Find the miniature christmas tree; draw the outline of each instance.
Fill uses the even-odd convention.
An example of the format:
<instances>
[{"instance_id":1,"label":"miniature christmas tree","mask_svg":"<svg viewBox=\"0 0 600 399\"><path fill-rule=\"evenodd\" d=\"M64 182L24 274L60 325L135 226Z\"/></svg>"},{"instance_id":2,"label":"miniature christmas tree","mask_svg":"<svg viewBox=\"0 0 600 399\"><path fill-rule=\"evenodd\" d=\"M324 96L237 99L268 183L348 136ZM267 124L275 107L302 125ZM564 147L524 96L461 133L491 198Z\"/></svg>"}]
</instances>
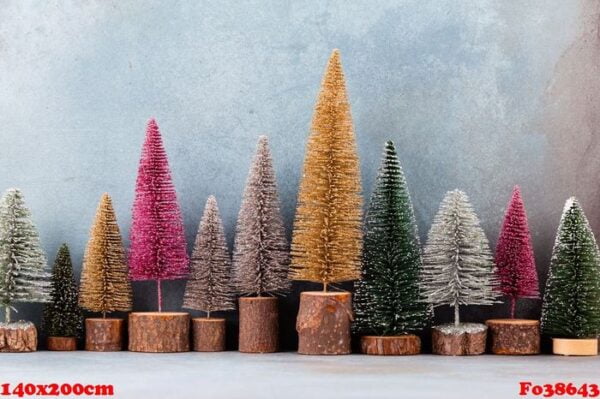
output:
<instances>
[{"instance_id":1,"label":"miniature christmas tree","mask_svg":"<svg viewBox=\"0 0 600 399\"><path fill-rule=\"evenodd\" d=\"M107 313L117 311L130 311L132 306L132 288L128 277L126 260L120 232L110 196L106 193L102 195L90 233L90 238L86 248L81 277L80 297L79 302L81 307L92 312L102 312L103 319Z\"/></svg>"},{"instance_id":2,"label":"miniature christmas tree","mask_svg":"<svg viewBox=\"0 0 600 399\"><path fill-rule=\"evenodd\" d=\"M169 169L167 157L156 122L152 119L148 123L145 141L142 152L136 185L136 194L133 209L133 218L130 236L130 247L129 258L130 276L132 280L157 280L158 311L162 311L162 300L161 281L186 278L188 271L188 260L182 219Z\"/></svg>"},{"instance_id":3,"label":"miniature christmas tree","mask_svg":"<svg viewBox=\"0 0 600 399\"><path fill-rule=\"evenodd\" d=\"M366 217L361 280L356 282L355 299L355 315L354 330L361 334L372 334L380 336L400 335L421 330L428 324L429 316L428 306L422 300L418 281L422 264L419 240L413 209L404 174L400 165L393 142L387 141L383 158Z\"/></svg>"},{"instance_id":4,"label":"miniature christmas tree","mask_svg":"<svg viewBox=\"0 0 600 399\"><path fill-rule=\"evenodd\" d=\"M20 302L40 302L45 303L51 300L50 294L51 290L50 275L46 270L47 262L44 252L41 247L38 232L31 219L30 212L25 205L22 193L17 189L9 189L5 194L0 202L0 302L5 308L5 323L11 323L11 310L14 304Z\"/></svg>"},{"instance_id":5,"label":"miniature christmas tree","mask_svg":"<svg viewBox=\"0 0 600 399\"><path fill-rule=\"evenodd\" d=\"M600 256L597 244L586 217L576 198L571 198L566 202L558 230L553 250L548 278L543 300L541 322L542 333L555 337L576 338L596 338L600 333Z\"/></svg>"},{"instance_id":6,"label":"miniature christmas tree","mask_svg":"<svg viewBox=\"0 0 600 399\"><path fill-rule=\"evenodd\" d=\"M207 200L196 238L190 264L191 270L185 289L183 307L203 311L209 318L211 312L235 309L233 289L230 282L231 262L225 238L223 226L215 197L211 195Z\"/></svg>"},{"instance_id":7,"label":"miniature christmas tree","mask_svg":"<svg viewBox=\"0 0 600 399\"><path fill-rule=\"evenodd\" d=\"M279 206L276 178L266 136L260 136L257 151L248 178L238 219L233 260L234 270L234 281L238 292L243 295L261 296L267 293L281 293L287 291L290 285L287 277L289 262L289 250Z\"/></svg>"},{"instance_id":8,"label":"miniature christmas tree","mask_svg":"<svg viewBox=\"0 0 600 399\"><path fill-rule=\"evenodd\" d=\"M476 215L465 193L459 190L455 190L447 193L442 202L429 233L423 255L422 288L426 302L434 306L447 305L454 307L454 323L457 327L460 323L459 310L459 305L489 305L493 304L497 295L494 289L497 284L494 275L494 266L488 241Z\"/></svg>"},{"instance_id":9,"label":"miniature christmas tree","mask_svg":"<svg viewBox=\"0 0 600 399\"><path fill-rule=\"evenodd\" d=\"M507 209L497 243L495 261L497 267L496 271L499 283L499 289L510 301L510 312L511 318L515 318L515 307L517 298L539 298L538 280L527 217L519 187L515 186L512 197Z\"/></svg>"},{"instance_id":10,"label":"miniature christmas tree","mask_svg":"<svg viewBox=\"0 0 600 399\"><path fill-rule=\"evenodd\" d=\"M83 317L81 309L78 304L78 292L77 287L73 273L72 263L68 246L64 243L59 250L54 264L52 276L51 302L45 306L43 317L43 322L44 328L49 336L54 337L79 337L83 330Z\"/></svg>"},{"instance_id":11,"label":"miniature christmas tree","mask_svg":"<svg viewBox=\"0 0 600 399\"><path fill-rule=\"evenodd\" d=\"M360 264L362 240L361 223L362 202L361 195L360 172L355 140L339 51L334 50L329 60L318 99L312 123L311 132L307 146L303 173L300 185L292 242L292 260L290 270L290 278L294 280L304 280L322 283L325 291L328 284L358 279L360 275Z\"/></svg>"}]
</instances>

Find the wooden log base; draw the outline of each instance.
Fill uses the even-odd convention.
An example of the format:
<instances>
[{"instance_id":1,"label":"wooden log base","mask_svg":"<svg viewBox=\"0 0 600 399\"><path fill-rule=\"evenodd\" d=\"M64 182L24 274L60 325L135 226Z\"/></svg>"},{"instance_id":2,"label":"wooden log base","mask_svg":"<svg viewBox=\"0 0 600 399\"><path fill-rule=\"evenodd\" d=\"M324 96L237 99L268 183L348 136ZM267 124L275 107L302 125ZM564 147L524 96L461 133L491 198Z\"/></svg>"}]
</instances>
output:
<instances>
[{"instance_id":1,"label":"wooden log base","mask_svg":"<svg viewBox=\"0 0 600 399\"><path fill-rule=\"evenodd\" d=\"M419 337L415 335L403 335L401 336L365 336L361 337L361 349L362 353L370 355L415 355L421 353L421 341Z\"/></svg>"},{"instance_id":2,"label":"wooden log base","mask_svg":"<svg viewBox=\"0 0 600 399\"><path fill-rule=\"evenodd\" d=\"M351 348L350 325L353 319L351 294L347 292L302 292L300 298L300 306L296 324L299 340L298 353L310 355L335 355L350 354Z\"/></svg>"},{"instance_id":3,"label":"wooden log base","mask_svg":"<svg viewBox=\"0 0 600 399\"><path fill-rule=\"evenodd\" d=\"M556 338L552 338L553 346L553 353L558 355L571 356L594 356L598 355L598 339L594 338L590 339L576 339Z\"/></svg>"},{"instance_id":4,"label":"wooden log base","mask_svg":"<svg viewBox=\"0 0 600 399\"><path fill-rule=\"evenodd\" d=\"M246 353L272 353L278 350L279 343L278 298L274 297L243 297L239 299L239 351Z\"/></svg>"},{"instance_id":5,"label":"wooden log base","mask_svg":"<svg viewBox=\"0 0 600 399\"><path fill-rule=\"evenodd\" d=\"M190 340L189 336L190 328L190 317L188 313L182 312L134 312L129 315L128 331L129 333L129 351L140 352L165 353L176 352L185 352L190 350Z\"/></svg>"},{"instance_id":6,"label":"wooden log base","mask_svg":"<svg viewBox=\"0 0 600 399\"><path fill-rule=\"evenodd\" d=\"M226 338L226 320L223 318L192 318L193 340L193 350L200 352L216 352L225 350Z\"/></svg>"},{"instance_id":7,"label":"wooden log base","mask_svg":"<svg viewBox=\"0 0 600 399\"><path fill-rule=\"evenodd\" d=\"M0 323L0 352L31 352L37 350L37 331L35 326L33 323L26 321L16 321L18 322L4 323Z\"/></svg>"},{"instance_id":8,"label":"wooden log base","mask_svg":"<svg viewBox=\"0 0 600 399\"><path fill-rule=\"evenodd\" d=\"M85 320L86 336L85 349L88 351L97 351L101 352L116 351L121 351L123 347L124 320L119 318L89 318Z\"/></svg>"},{"instance_id":9,"label":"wooden log base","mask_svg":"<svg viewBox=\"0 0 600 399\"><path fill-rule=\"evenodd\" d=\"M75 337L48 337L46 342L47 344L47 350L52 351L77 351L77 341Z\"/></svg>"},{"instance_id":10,"label":"wooden log base","mask_svg":"<svg viewBox=\"0 0 600 399\"><path fill-rule=\"evenodd\" d=\"M492 353L500 355L532 355L540 353L540 329L538 320L512 319L492 319L485 322L488 328L489 342L489 346Z\"/></svg>"},{"instance_id":11,"label":"wooden log base","mask_svg":"<svg viewBox=\"0 0 600 399\"><path fill-rule=\"evenodd\" d=\"M462 323L457 326L453 324L446 324L432 327L432 351L434 354L455 356L460 355L478 355L485 352L486 346L487 326L479 323Z\"/></svg>"}]
</instances>

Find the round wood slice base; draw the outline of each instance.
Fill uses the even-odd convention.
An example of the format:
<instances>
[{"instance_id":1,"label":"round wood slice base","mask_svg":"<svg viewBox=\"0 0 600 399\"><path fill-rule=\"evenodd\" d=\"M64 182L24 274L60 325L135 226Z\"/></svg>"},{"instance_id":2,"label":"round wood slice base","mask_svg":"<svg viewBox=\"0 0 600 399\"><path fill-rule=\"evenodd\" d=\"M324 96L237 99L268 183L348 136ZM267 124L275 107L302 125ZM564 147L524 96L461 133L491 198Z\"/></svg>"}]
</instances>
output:
<instances>
[{"instance_id":1,"label":"round wood slice base","mask_svg":"<svg viewBox=\"0 0 600 399\"><path fill-rule=\"evenodd\" d=\"M47 350L52 351L73 351L77 350L77 341L75 337L48 337L46 343L47 341Z\"/></svg>"},{"instance_id":2,"label":"round wood slice base","mask_svg":"<svg viewBox=\"0 0 600 399\"><path fill-rule=\"evenodd\" d=\"M279 332L278 309L278 303L279 301L277 297L243 297L239 299L239 351L246 353L271 353L277 351L279 343L278 336Z\"/></svg>"},{"instance_id":3,"label":"round wood slice base","mask_svg":"<svg viewBox=\"0 0 600 399\"><path fill-rule=\"evenodd\" d=\"M493 354L504 355L534 355L540 353L540 324L538 320L515 319L492 319L485 322L488 327L489 343L490 349Z\"/></svg>"},{"instance_id":4,"label":"round wood slice base","mask_svg":"<svg viewBox=\"0 0 600 399\"><path fill-rule=\"evenodd\" d=\"M18 322L4 323L0 323L0 352L31 352L37 350L37 331L35 326L32 322L24 321L16 321Z\"/></svg>"},{"instance_id":5,"label":"round wood slice base","mask_svg":"<svg viewBox=\"0 0 600 399\"><path fill-rule=\"evenodd\" d=\"M184 312L134 312L129 315L128 331L129 333L129 351L140 352L164 353L177 352L185 352L190 350L190 317L188 313Z\"/></svg>"},{"instance_id":6,"label":"round wood slice base","mask_svg":"<svg viewBox=\"0 0 600 399\"><path fill-rule=\"evenodd\" d=\"M432 351L434 354L455 356L462 355L479 355L485 352L486 346L487 326L479 323L462 323L457 326L450 324L441 325L432 327Z\"/></svg>"},{"instance_id":7,"label":"round wood slice base","mask_svg":"<svg viewBox=\"0 0 600 399\"><path fill-rule=\"evenodd\" d=\"M419 337L415 335L404 335L400 336L365 336L361 337L361 349L362 353L370 355L415 355L420 353L421 349L421 341Z\"/></svg>"},{"instance_id":8,"label":"round wood slice base","mask_svg":"<svg viewBox=\"0 0 600 399\"><path fill-rule=\"evenodd\" d=\"M553 346L553 353L558 355L573 356L594 356L598 355L598 339L594 338L590 339L576 339L556 338L552 338Z\"/></svg>"},{"instance_id":9,"label":"round wood slice base","mask_svg":"<svg viewBox=\"0 0 600 399\"><path fill-rule=\"evenodd\" d=\"M115 351L121 351L123 348L124 320L119 318L89 318L85 320L86 337L85 348L88 351L98 351L102 352Z\"/></svg>"},{"instance_id":10,"label":"round wood slice base","mask_svg":"<svg viewBox=\"0 0 600 399\"><path fill-rule=\"evenodd\" d=\"M351 347L350 324L353 319L351 294L347 292L302 292L300 298L300 305L296 324L299 340L298 353L309 355L339 355L351 353Z\"/></svg>"},{"instance_id":11,"label":"round wood slice base","mask_svg":"<svg viewBox=\"0 0 600 399\"><path fill-rule=\"evenodd\" d=\"M193 350L200 352L216 352L225 350L226 340L226 320L223 318L192 318L193 340Z\"/></svg>"}]
</instances>

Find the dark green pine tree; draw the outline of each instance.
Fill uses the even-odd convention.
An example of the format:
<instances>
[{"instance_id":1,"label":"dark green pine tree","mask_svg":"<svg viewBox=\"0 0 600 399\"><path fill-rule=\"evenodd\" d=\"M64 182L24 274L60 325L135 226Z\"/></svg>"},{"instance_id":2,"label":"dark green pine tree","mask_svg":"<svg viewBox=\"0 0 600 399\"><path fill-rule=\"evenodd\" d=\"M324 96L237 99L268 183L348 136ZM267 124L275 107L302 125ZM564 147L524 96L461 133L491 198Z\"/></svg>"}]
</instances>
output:
<instances>
[{"instance_id":1,"label":"dark green pine tree","mask_svg":"<svg viewBox=\"0 0 600 399\"><path fill-rule=\"evenodd\" d=\"M541 327L543 333L552 337L573 338L590 338L597 337L600 333L600 254L592 231L580 205L575 198L571 198L566 203L558 230L552 255L549 274L544 295L542 308Z\"/></svg>"},{"instance_id":2,"label":"dark green pine tree","mask_svg":"<svg viewBox=\"0 0 600 399\"><path fill-rule=\"evenodd\" d=\"M405 178L392 141L387 141L385 148L375 187L366 216L362 264L362 278L355 283L355 321L353 328L356 333L388 336L405 334L421 330L429 323L430 315L429 306L422 301L418 281L422 264L419 239L412 205Z\"/></svg>"},{"instance_id":3,"label":"dark green pine tree","mask_svg":"<svg viewBox=\"0 0 600 399\"><path fill-rule=\"evenodd\" d=\"M54 263L51 281L51 302L45 306L43 316L43 327L48 336L61 337L79 337L83 330L83 321L82 312L78 302L78 291L74 276L70 252L67 245L63 244L60 248Z\"/></svg>"}]
</instances>

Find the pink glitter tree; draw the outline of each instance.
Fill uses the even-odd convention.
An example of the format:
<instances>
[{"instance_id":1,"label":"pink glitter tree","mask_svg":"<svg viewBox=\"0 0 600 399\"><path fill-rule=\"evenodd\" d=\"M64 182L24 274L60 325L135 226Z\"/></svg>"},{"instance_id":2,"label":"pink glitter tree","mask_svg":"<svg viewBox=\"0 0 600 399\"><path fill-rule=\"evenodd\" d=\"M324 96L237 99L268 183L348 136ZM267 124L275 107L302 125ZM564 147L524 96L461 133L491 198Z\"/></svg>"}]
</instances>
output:
<instances>
[{"instance_id":1,"label":"pink glitter tree","mask_svg":"<svg viewBox=\"0 0 600 399\"><path fill-rule=\"evenodd\" d=\"M132 280L157 280L158 311L162 311L162 300L161 281L186 278L188 271L188 259L182 219L170 173L167 157L158 127L153 118L148 123L136 184L136 193L133 208L133 219L130 234L129 265L129 273Z\"/></svg>"},{"instance_id":2,"label":"pink glitter tree","mask_svg":"<svg viewBox=\"0 0 600 399\"><path fill-rule=\"evenodd\" d=\"M521 195L519 187L515 185L512 196L508 205L497 244L495 261L497 266L497 275L500 283L499 289L510 301L510 316L514 319L516 302L517 298L539 298L538 279L525 208Z\"/></svg>"}]
</instances>

